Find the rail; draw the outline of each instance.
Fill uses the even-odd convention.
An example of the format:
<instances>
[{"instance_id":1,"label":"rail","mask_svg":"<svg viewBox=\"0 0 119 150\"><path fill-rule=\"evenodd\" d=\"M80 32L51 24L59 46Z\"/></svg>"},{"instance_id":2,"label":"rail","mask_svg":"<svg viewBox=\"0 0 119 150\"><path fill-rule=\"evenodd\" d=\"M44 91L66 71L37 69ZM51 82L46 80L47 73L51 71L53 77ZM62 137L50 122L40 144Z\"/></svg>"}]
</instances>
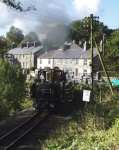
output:
<instances>
[{"instance_id":1,"label":"rail","mask_svg":"<svg viewBox=\"0 0 119 150\"><path fill-rule=\"evenodd\" d=\"M44 121L45 121L45 120L48 116L49 115L48 112L42 112L44 113L39 114L41 113L37 113L29 119L22 124L18 126L4 135L0 137L0 150L11 150L11 149L13 150L14 147L28 134L40 123Z\"/></svg>"}]
</instances>

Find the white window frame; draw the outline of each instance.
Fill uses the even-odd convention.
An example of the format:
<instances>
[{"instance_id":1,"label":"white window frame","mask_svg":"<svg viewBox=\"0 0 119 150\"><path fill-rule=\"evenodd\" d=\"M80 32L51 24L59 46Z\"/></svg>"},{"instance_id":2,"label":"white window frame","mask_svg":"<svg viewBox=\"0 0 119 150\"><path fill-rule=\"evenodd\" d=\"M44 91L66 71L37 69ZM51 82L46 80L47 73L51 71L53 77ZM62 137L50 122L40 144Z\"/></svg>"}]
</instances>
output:
<instances>
[{"instance_id":1,"label":"white window frame","mask_svg":"<svg viewBox=\"0 0 119 150\"><path fill-rule=\"evenodd\" d=\"M83 71L83 75L87 75L87 69L84 69Z\"/></svg>"},{"instance_id":2,"label":"white window frame","mask_svg":"<svg viewBox=\"0 0 119 150\"><path fill-rule=\"evenodd\" d=\"M48 64L51 64L51 59L48 59Z\"/></svg>"},{"instance_id":3,"label":"white window frame","mask_svg":"<svg viewBox=\"0 0 119 150\"><path fill-rule=\"evenodd\" d=\"M42 64L42 59L40 59L40 64Z\"/></svg>"},{"instance_id":4,"label":"white window frame","mask_svg":"<svg viewBox=\"0 0 119 150\"><path fill-rule=\"evenodd\" d=\"M84 59L84 66L88 65L87 64L87 59Z\"/></svg>"},{"instance_id":5,"label":"white window frame","mask_svg":"<svg viewBox=\"0 0 119 150\"><path fill-rule=\"evenodd\" d=\"M79 69L77 68L75 68L75 76L77 77L79 73Z\"/></svg>"},{"instance_id":6,"label":"white window frame","mask_svg":"<svg viewBox=\"0 0 119 150\"><path fill-rule=\"evenodd\" d=\"M79 61L76 57L76 64L79 64Z\"/></svg>"}]
</instances>

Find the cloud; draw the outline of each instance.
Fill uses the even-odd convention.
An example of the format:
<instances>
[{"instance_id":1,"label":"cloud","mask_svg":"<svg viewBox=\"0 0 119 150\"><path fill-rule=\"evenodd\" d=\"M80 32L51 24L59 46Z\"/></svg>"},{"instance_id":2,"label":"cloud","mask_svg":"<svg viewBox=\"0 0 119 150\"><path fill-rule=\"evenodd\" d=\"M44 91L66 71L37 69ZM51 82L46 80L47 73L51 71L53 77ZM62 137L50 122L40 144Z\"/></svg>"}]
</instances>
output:
<instances>
[{"instance_id":1,"label":"cloud","mask_svg":"<svg viewBox=\"0 0 119 150\"><path fill-rule=\"evenodd\" d=\"M78 18L79 17L84 17L92 13L95 14L99 11L99 8L101 0L73 0L74 13L74 17Z\"/></svg>"},{"instance_id":2,"label":"cloud","mask_svg":"<svg viewBox=\"0 0 119 150\"><path fill-rule=\"evenodd\" d=\"M7 27L12 21L11 14L11 10L4 4L0 2L0 11L3 15L0 16L0 28L7 28Z\"/></svg>"},{"instance_id":3,"label":"cloud","mask_svg":"<svg viewBox=\"0 0 119 150\"><path fill-rule=\"evenodd\" d=\"M68 24L71 20L75 18L78 19L85 16L90 14L91 13L95 13L98 11L100 2L101 0L57 0L20 0L22 3L24 8L26 8L29 6L35 6L37 10L38 11L20 12L15 10L8 7L0 1L0 12L2 12L3 16L1 15L0 27L0 31L3 32L7 31L9 27L13 25L17 27L22 29L25 33L27 33L31 31L35 31L37 30L41 32L42 28L46 26L45 31L49 24L50 27L54 25L52 24Z\"/></svg>"}]
</instances>

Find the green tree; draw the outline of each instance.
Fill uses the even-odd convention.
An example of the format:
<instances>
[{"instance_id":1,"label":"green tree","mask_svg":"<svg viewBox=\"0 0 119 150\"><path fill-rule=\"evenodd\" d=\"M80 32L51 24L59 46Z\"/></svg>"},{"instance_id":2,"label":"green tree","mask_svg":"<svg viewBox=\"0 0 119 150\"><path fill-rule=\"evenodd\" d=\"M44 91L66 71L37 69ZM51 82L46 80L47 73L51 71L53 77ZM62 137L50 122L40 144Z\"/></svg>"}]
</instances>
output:
<instances>
[{"instance_id":1,"label":"green tree","mask_svg":"<svg viewBox=\"0 0 119 150\"><path fill-rule=\"evenodd\" d=\"M15 0L2 0L2 2L6 4L8 6L12 8L14 8L18 10L23 11L23 9L21 5L21 2L19 2Z\"/></svg>"},{"instance_id":2,"label":"green tree","mask_svg":"<svg viewBox=\"0 0 119 150\"><path fill-rule=\"evenodd\" d=\"M70 28L69 37L73 40L75 40L78 44L79 40L83 41L87 40L86 41L88 40L88 35L84 29L83 24L81 20L76 20L78 21L74 21L70 24Z\"/></svg>"},{"instance_id":3,"label":"green tree","mask_svg":"<svg viewBox=\"0 0 119 150\"><path fill-rule=\"evenodd\" d=\"M8 111L10 112L12 110L16 111L16 110L20 109L20 104L22 101L24 97L25 89L25 77L22 73L22 71L19 65L13 65L1 59L0 60L0 109L2 106L2 109L7 108L6 111L10 110Z\"/></svg>"},{"instance_id":4,"label":"green tree","mask_svg":"<svg viewBox=\"0 0 119 150\"><path fill-rule=\"evenodd\" d=\"M8 6L9 7L13 8L22 12L25 11L35 10L37 9L33 6L30 6L25 9L24 10L23 5L20 0L19 1L17 0L3 0L0 2L2 2Z\"/></svg>"},{"instance_id":5,"label":"green tree","mask_svg":"<svg viewBox=\"0 0 119 150\"><path fill-rule=\"evenodd\" d=\"M108 49L107 54L110 56L114 57L119 56L119 29L115 31L114 31L108 39L106 45Z\"/></svg>"},{"instance_id":6,"label":"green tree","mask_svg":"<svg viewBox=\"0 0 119 150\"><path fill-rule=\"evenodd\" d=\"M117 30L115 30L107 40L106 43L105 59L105 61L109 70L111 70L116 71L114 70L118 71L119 69L119 29Z\"/></svg>"},{"instance_id":7,"label":"green tree","mask_svg":"<svg viewBox=\"0 0 119 150\"><path fill-rule=\"evenodd\" d=\"M8 45L6 38L2 36L0 36L0 53L3 53L7 51L7 43Z\"/></svg>"},{"instance_id":8,"label":"green tree","mask_svg":"<svg viewBox=\"0 0 119 150\"><path fill-rule=\"evenodd\" d=\"M90 19L91 21L90 17L85 17L85 18L81 20L73 21L70 25L70 32L69 37L73 40L74 40L78 43L80 39L81 44L81 46L83 42L86 41L90 44L90 30L91 26L90 23L91 23ZM94 18L93 25L93 32L97 42L99 43L102 40L103 34L107 34L105 35L108 36L111 34L112 30L108 29L109 28L102 23L103 22L98 21L95 19Z\"/></svg>"},{"instance_id":9,"label":"green tree","mask_svg":"<svg viewBox=\"0 0 119 150\"><path fill-rule=\"evenodd\" d=\"M9 43L10 46L11 44L11 48L13 46L18 46L24 38L24 36L21 30L20 29L13 26L12 26L9 31L8 33L7 31L6 37Z\"/></svg>"}]
</instances>

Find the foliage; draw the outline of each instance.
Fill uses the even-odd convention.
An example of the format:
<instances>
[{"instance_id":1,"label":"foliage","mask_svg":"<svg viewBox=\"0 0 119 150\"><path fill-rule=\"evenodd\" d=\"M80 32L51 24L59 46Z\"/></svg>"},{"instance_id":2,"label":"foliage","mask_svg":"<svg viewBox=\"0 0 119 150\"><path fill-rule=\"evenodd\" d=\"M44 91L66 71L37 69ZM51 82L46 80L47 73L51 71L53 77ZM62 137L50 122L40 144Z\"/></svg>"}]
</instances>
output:
<instances>
[{"instance_id":1,"label":"foliage","mask_svg":"<svg viewBox=\"0 0 119 150\"><path fill-rule=\"evenodd\" d=\"M119 147L118 148L119 142L119 138L118 134L119 130L119 107L116 105L119 104L112 101L108 104L109 103L101 104L97 104L96 110L92 109L92 106L88 106L88 108L84 110L84 112L78 111L80 112L76 113L72 116L72 120L69 121L64 123L61 128L56 129L56 130L43 144L42 149L49 150L72 150L76 149L85 150L109 150L113 149L117 150ZM107 129L107 125L108 123L108 127Z\"/></svg>"},{"instance_id":2,"label":"foliage","mask_svg":"<svg viewBox=\"0 0 119 150\"><path fill-rule=\"evenodd\" d=\"M13 26L12 26L6 34L6 37L2 36L0 36L0 53L3 54L8 51L8 49L14 48L18 46L24 38L24 36L22 32L22 30L20 30L20 29Z\"/></svg>"},{"instance_id":3,"label":"foliage","mask_svg":"<svg viewBox=\"0 0 119 150\"><path fill-rule=\"evenodd\" d=\"M29 99L25 99L21 104L22 109L27 109L32 107L33 105L33 101Z\"/></svg>"},{"instance_id":4,"label":"foliage","mask_svg":"<svg viewBox=\"0 0 119 150\"><path fill-rule=\"evenodd\" d=\"M84 41L88 41L87 42L90 46L90 38L91 18L89 17L85 17L85 18L81 20L73 21L70 25L70 33L69 35L71 39L76 41L78 45L80 41L82 43L80 43L82 47L82 44ZM112 30L108 29L108 27L103 24L104 23L98 21L95 19L94 18L93 30L94 36L95 36L98 43L102 40L103 34L106 34L108 36L111 34Z\"/></svg>"},{"instance_id":5,"label":"foliage","mask_svg":"<svg viewBox=\"0 0 119 150\"><path fill-rule=\"evenodd\" d=\"M7 48L7 43L8 45L6 38L2 36L0 36L0 53L2 53L6 52Z\"/></svg>"},{"instance_id":6,"label":"foliage","mask_svg":"<svg viewBox=\"0 0 119 150\"><path fill-rule=\"evenodd\" d=\"M16 0L3 0L2 2L6 4L6 5L12 7L10 8L15 8L17 10L23 11L23 9L20 2L16 2Z\"/></svg>"},{"instance_id":7,"label":"foliage","mask_svg":"<svg viewBox=\"0 0 119 150\"><path fill-rule=\"evenodd\" d=\"M14 47L18 46L18 43L19 45L24 38L24 36L21 30L13 26L12 26L9 31L8 33L7 31L6 37L9 43L9 46L10 44L13 48Z\"/></svg>"},{"instance_id":8,"label":"foliage","mask_svg":"<svg viewBox=\"0 0 119 150\"><path fill-rule=\"evenodd\" d=\"M33 6L30 6L25 9L23 8L23 4L19 1L21 0L17 1L19 0L2 0L2 2L8 6L8 7L13 8L20 11L20 12L24 12L32 10L36 10L37 9Z\"/></svg>"},{"instance_id":9,"label":"foliage","mask_svg":"<svg viewBox=\"0 0 119 150\"><path fill-rule=\"evenodd\" d=\"M119 121L118 119L114 126L110 129L106 131L102 130L97 130L93 129L92 131L87 129L88 130L82 130L78 129L78 124L72 123L72 125L69 124L70 128L64 127L65 128L64 133L61 131L61 137L57 137L58 135L50 140L46 141L46 146L44 146L44 149L49 150L71 150L75 149L86 150L109 150L115 147L116 147L117 144L119 144L119 138L118 136L119 126L117 125ZM75 130L73 129L76 128Z\"/></svg>"},{"instance_id":10,"label":"foliage","mask_svg":"<svg viewBox=\"0 0 119 150\"><path fill-rule=\"evenodd\" d=\"M9 113L9 108L10 110L8 103L7 105L6 101L0 99L0 120L1 120L5 117L7 117Z\"/></svg>"},{"instance_id":11,"label":"foliage","mask_svg":"<svg viewBox=\"0 0 119 150\"><path fill-rule=\"evenodd\" d=\"M11 109L12 110L15 110L13 111L20 109L20 104L23 99L25 92L24 94L25 88L25 78L23 74L22 73L20 66L16 65L9 64L8 62L1 60L0 61L0 102L1 106L6 107L4 108L9 108L9 113Z\"/></svg>"},{"instance_id":12,"label":"foliage","mask_svg":"<svg viewBox=\"0 0 119 150\"><path fill-rule=\"evenodd\" d=\"M106 48L105 53L105 58L104 58L106 66L109 71L115 71L116 69L116 72L119 68L119 30L115 30L107 40L106 43L105 50ZM114 73L114 77L115 75L118 76L119 76L119 73Z\"/></svg>"},{"instance_id":13,"label":"foliage","mask_svg":"<svg viewBox=\"0 0 119 150\"><path fill-rule=\"evenodd\" d=\"M111 35L110 38L109 37L106 43L106 49L107 49L106 53L106 57L110 59L112 62L114 60L116 65L117 61L119 64L118 60L119 56L119 30L114 31Z\"/></svg>"},{"instance_id":14,"label":"foliage","mask_svg":"<svg viewBox=\"0 0 119 150\"><path fill-rule=\"evenodd\" d=\"M111 34L111 35L109 39L107 41L107 45L109 53L106 53L112 56L119 56L119 29L115 31Z\"/></svg>"},{"instance_id":15,"label":"foliage","mask_svg":"<svg viewBox=\"0 0 119 150\"><path fill-rule=\"evenodd\" d=\"M69 117L73 118L69 120L64 120L64 122L61 127L58 127L45 141L42 146L42 149L49 150L78 150L111 150L113 149L118 150L119 148L119 138L118 134L119 130L119 104L118 97L115 91L115 96L111 96L111 95L107 89L108 89L104 84L101 88L103 92L103 99L105 99L105 95L110 95L110 101L105 101L107 100L100 102L99 99L99 88L96 84L94 87L94 92L96 95L97 100L96 100L94 104L93 102L89 103L84 108L79 110L75 112ZM87 88L83 85L78 85L78 83L74 90L79 92L81 90L85 88ZM88 89L91 87L87 87Z\"/></svg>"},{"instance_id":16,"label":"foliage","mask_svg":"<svg viewBox=\"0 0 119 150\"><path fill-rule=\"evenodd\" d=\"M75 84L73 87L74 92L76 89L77 91L84 90L84 89L87 90L91 90L91 86L87 84Z\"/></svg>"}]
</instances>

